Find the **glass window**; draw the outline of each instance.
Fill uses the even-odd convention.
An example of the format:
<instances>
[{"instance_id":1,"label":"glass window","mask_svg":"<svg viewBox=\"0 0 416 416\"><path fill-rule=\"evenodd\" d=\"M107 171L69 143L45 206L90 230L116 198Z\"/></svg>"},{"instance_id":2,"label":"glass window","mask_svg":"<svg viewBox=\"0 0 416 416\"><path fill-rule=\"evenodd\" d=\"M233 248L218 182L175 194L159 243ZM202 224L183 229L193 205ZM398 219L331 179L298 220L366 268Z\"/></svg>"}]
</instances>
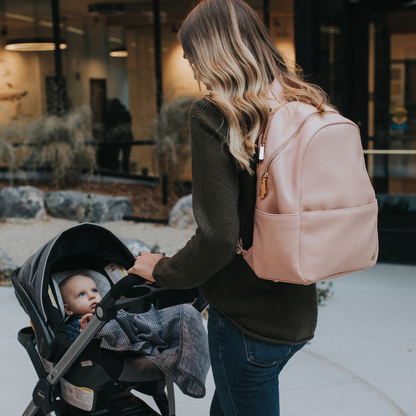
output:
<instances>
[{"instance_id":1,"label":"glass window","mask_svg":"<svg viewBox=\"0 0 416 416\"><path fill-rule=\"evenodd\" d=\"M416 32L413 25L416 20L416 12L411 10L373 14L369 29L370 37L370 70L369 74L370 98L369 129L370 134L369 149L364 152L368 154L369 171L374 183L380 206L380 228L416 229Z\"/></svg>"},{"instance_id":2,"label":"glass window","mask_svg":"<svg viewBox=\"0 0 416 416\"><path fill-rule=\"evenodd\" d=\"M54 23L50 0L5 0L0 3L1 34L0 43L0 123L20 122L38 119L55 113L60 105L67 111L82 109L91 113L92 138L96 146L98 163L101 171L121 171L138 174L145 173L159 175L154 156L154 133L157 110L155 38L152 2L117 1L118 7L107 1L63 0L59 2L59 29L63 48L60 53L61 69L58 68L53 43ZM168 103L181 96L201 97L201 93L177 39L177 34L181 23L193 5L194 0L168 1L160 2L160 52L161 64L159 69L163 93L163 102ZM293 13L293 0L268 0L268 17L272 37L283 54L291 60L295 61ZM49 41L49 50L39 51L18 51L16 44L23 42L37 42L38 49L40 40ZM248 0L250 4L263 19L265 3L261 0ZM183 175L184 179L190 179L190 159ZM29 149L19 148L19 163ZM14 49L8 44L15 42Z\"/></svg>"}]
</instances>

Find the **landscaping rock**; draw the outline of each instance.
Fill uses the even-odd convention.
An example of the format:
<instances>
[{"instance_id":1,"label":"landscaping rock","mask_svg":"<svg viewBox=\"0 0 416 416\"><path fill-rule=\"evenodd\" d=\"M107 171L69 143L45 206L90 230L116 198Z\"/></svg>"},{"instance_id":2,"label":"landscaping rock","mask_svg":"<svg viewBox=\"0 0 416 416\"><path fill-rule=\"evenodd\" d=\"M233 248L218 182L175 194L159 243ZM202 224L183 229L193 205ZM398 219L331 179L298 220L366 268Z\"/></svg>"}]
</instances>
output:
<instances>
[{"instance_id":1,"label":"landscaping rock","mask_svg":"<svg viewBox=\"0 0 416 416\"><path fill-rule=\"evenodd\" d=\"M95 194L91 194L75 191L58 191L45 194L45 204L49 215L60 218L82 222L86 221L99 223L111 221L117 221L122 220L124 216L132 214L132 205L130 199L126 197L112 197Z\"/></svg>"},{"instance_id":2,"label":"landscaping rock","mask_svg":"<svg viewBox=\"0 0 416 416\"><path fill-rule=\"evenodd\" d=\"M30 186L24 186L20 187L6 187L1 190L0 195L0 215L4 218L35 218L37 219L45 215L44 194L41 190Z\"/></svg>"},{"instance_id":3,"label":"landscaping rock","mask_svg":"<svg viewBox=\"0 0 416 416\"><path fill-rule=\"evenodd\" d=\"M96 222L118 221L123 220L123 217L131 215L133 211L131 202L129 198L125 197L112 197L100 195L92 195L93 199L95 199L95 203L93 203L93 216Z\"/></svg>"},{"instance_id":4,"label":"landscaping rock","mask_svg":"<svg viewBox=\"0 0 416 416\"><path fill-rule=\"evenodd\" d=\"M6 253L0 248L0 285L9 286L11 285L11 283L10 279L12 271L19 267L19 265L11 259L9 255Z\"/></svg>"},{"instance_id":5,"label":"landscaping rock","mask_svg":"<svg viewBox=\"0 0 416 416\"><path fill-rule=\"evenodd\" d=\"M169 226L180 229L189 229L196 230L197 226L193 213L192 206L192 193L179 199L170 212L169 217Z\"/></svg>"},{"instance_id":6,"label":"landscaping rock","mask_svg":"<svg viewBox=\"0 0 416 416\"><path fill-rule=\"evenodd\" d=\"M151 252L153 248L153 246L139 240L131 239L122 239L122 240L134 255L137 256L142 252Z\"/></svg>"}]
</instances>

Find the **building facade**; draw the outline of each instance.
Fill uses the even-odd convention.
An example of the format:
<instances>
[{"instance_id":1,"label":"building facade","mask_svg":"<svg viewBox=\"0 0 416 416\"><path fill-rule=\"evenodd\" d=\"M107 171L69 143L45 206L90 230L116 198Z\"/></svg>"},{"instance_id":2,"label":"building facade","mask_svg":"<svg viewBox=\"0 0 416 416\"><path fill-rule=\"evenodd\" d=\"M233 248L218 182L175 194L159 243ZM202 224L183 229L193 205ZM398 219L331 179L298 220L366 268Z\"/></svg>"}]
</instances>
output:
<instances>
[{"instance_id":1,"label":"building facade","mask_svg":"<svg viewBox=\"0 0 416 416\"><path fill-rule=\"evenodd\" d=\"M333 102L344 115L357 123L360 128L368 171L376 192L380 207L379 220L380 244L380 260L416 263L416 92L416 2L400 0L295 0L295 48L297 61L311 78L329 93Z\"/></svg>"},{"instance_id":2,"label":"building facade","mask_svg":"<svg viewBox=\"0 0 416 416\"><path fill-rule=\"evenodd\" d=\"M123 138L134 143L129 147L126 161L121 151L113 161L109 161L103 149L98 160L102 170L122 170L138 175L146 173L157 177L160 173L155 166L153 145L155 120L162 105L182 96L201 97L201 93L181 49L177 36L180 25L194 2L190 0L121 0L116 2L104 0L0 0L0 123L7 124L37 119L55 112L57 88L61 106L66 110L87 107L91 110L93 137L98 148L105 144L109 110L116 101L130 119L131 135ZM320 85L327 91L336 107L360 127L368 170L380 203L380 230L387 230L391 253L402 261L415 261L416 251L395 242L416 231L416 1L408 0L249 0L248 2L266 23L277 46L287 58L298 63L307 79ZM35 51L24 51L15 44L50 39L66 49ZM191 180L189 160L183 179ZM18 156L21 160L29 150L22 147ZM408 240L407 246L415 244L415 240Z\"/></svg>"}]
</instances>

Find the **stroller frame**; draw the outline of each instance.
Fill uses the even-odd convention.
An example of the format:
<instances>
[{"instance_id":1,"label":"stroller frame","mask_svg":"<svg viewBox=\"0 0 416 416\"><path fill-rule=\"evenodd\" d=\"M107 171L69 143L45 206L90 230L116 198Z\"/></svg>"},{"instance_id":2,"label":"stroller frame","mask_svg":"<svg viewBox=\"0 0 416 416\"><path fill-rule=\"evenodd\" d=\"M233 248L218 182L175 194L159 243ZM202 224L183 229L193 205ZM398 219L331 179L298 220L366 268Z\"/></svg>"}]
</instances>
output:
<instances>
[{"instance_id":1,"label":"stroller frame","mask_svg":"<svg viewBox=\"0 0 416 416\"><path fill-rule=\"evenodd\" d=\"M173 383L169 378L152 377L147 381L139 382L129 386L113 383L97 400L103 403L93 414L66 403L61 397L60 382L80 355L90 343L98 331L122 309L131 313L145 313L153 306L156 310L185 303L193 303L197 310L203 311L207 304L196 289L177 290L161 288L155 284L149 285L138 275L128 275L115 284L96 307L96 312L86 327L54 366L47 370L43 362L54 355L54 337L29 295L19 280L20 267L13 272L11 278L16 296L30 318L32 326L19 330L18 339L26 350L33 364L39 379L34 389L31 401L22 416L45 416L53 412L58 416L114 415L127 416L175 416L174 404ZM59 235L40 250L44 250L43 261L50 254L56 241L62 238L67 233L76 233L82 236L84 232L98 232L119 241L131 255L133 261L134 257L123 243L108 230L95 224L83 223L70 228ZM135 390L152 396L161 413L157 413L143 401L129 391ZM164 394L165 384L168 392L168 397Z\"/></svg>"}]
</instances>

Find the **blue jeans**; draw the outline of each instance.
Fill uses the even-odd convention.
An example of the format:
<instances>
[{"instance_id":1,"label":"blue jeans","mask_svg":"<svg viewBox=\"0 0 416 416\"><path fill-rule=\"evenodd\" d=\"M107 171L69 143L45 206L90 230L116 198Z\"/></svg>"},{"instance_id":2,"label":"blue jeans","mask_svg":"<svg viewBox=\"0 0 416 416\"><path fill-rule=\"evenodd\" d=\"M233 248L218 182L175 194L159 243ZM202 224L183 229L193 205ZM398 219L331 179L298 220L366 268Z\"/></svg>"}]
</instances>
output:
<instances>
[{"instance_id":1,"label":"blue jeans","mask_svg":"<svg viewBox=\"0 0 416 416\"><path fill-rule=\"evenodd\" d=\"M237 328L216 308L210 307L208 324L209 346L211 362L216 389L211 405L210 416L279 416L279 376L280 372L291 357L305 345L277 344L270 343L250 337Z\"/></svg>"}]
</instances>

